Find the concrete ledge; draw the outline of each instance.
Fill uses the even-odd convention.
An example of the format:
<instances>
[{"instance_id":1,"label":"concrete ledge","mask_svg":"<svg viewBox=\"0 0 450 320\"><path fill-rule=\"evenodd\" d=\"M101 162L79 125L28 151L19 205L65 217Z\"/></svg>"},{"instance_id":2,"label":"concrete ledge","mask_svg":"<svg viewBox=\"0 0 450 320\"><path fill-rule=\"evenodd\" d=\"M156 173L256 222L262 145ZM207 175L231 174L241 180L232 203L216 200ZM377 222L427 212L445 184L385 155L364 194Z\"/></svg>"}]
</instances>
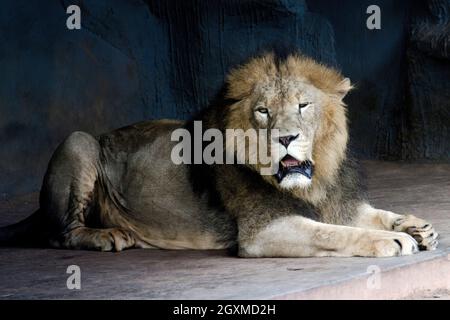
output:
<instances>
[{"instance_id":1,"label":"concrete ledge","mask_svg":"<svg viewBox=\"0 0 450 320\"><path fill-rule=\"evenodd\" d=\"M385 270L380 269L377 265L368 269L367 275L339 281L334 284L325 285L296 293L294 292L272 298L276 299L305 299L309 300L326 299L332 300L347 299L357 300L358 299L392 299L413 298L417 296L423 296L425 292L443 291L448 294L447 290L450 288L450 256L439 258L434 258L422 262L412 263L408 265L395 267Z\"/></svg>"}]
</instances>

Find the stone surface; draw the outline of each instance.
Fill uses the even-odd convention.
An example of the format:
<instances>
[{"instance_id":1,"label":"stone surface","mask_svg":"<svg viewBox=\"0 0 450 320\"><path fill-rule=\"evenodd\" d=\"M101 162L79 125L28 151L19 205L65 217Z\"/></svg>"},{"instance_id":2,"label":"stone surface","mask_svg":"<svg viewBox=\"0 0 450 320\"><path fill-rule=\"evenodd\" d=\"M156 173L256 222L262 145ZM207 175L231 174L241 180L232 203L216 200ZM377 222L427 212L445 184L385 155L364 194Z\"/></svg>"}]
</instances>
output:
<instances>
[{"instance_id":1,"label":"stone surface","mask_svg":"<svg viewBox=\"0 0 450 320\"><path fill-rule=\"evenodd\" d=\"M434 291L430 290L426 290L422 292L417 292L417 293L407 297L404 299L411 300L450 300L450 290L438 290Z\"/></svg>"},{"instance_id":2,"label":"stone surface","mask_svg":"<svg viewBox=\"0 0 450 320\"><path fill-rule=\"evenodd\" d=\"M373 162L366 162L369 195L374 205L401 213L411 213L430 220L441 235L439 249L432 252L424 252L411 256L379 259L361 258L249 259L241 259L229 256L224 251L188 251L130 250L119 253L109 253L47 249L11 248L0 248L0 299L46 298L85 299L250 299L274 298L278 299L363 298L412 298L421 297L427 292L450 290L450 164L416 164ZM36 194L17 198L3 198L0 204L0 225L8 224L26 216L36 208ZM66 289L67 267L74 264L80 266L82 290L70 290ZM373 277L380 279L378 288ZM373 270L382 272L373 275Z\"/></svg>"}]
</instances>

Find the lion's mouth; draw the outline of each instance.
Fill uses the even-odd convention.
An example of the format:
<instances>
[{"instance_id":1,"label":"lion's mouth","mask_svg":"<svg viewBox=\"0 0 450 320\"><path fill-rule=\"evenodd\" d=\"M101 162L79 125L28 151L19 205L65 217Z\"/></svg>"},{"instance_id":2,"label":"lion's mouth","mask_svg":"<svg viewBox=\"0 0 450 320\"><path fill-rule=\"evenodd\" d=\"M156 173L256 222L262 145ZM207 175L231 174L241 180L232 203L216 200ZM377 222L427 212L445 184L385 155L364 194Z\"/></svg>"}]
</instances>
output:
<instances>
[{"instance_id":1,"label":"lion's mouth","mask_svg":"<svg viewBox=\"0 0 450 320\"><path fill-rule=\"evenodd\" d=\"M314 167L311 161L308 160L300 162L300 161L289 155L286 155L280 162L278 171L275 175L279 184L288 174L298 173L303 175L310 179L312 178Z\"/></svg>"}]
</instances>

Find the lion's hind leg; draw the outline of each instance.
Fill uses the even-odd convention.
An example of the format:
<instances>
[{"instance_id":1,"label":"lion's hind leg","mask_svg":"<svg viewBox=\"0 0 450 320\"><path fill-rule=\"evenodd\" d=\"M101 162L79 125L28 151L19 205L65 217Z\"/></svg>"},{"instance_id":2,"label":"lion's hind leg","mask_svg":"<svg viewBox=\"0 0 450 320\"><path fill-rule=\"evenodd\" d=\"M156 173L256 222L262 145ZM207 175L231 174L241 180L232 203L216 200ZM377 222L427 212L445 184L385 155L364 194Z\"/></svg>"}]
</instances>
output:
<instances>
[{"instance_id":1,"label":"lion's hind leg","mask_svg":"<svg viewBox=\"0 0 450 320\"><path fill-rule=\"evenodd\" d=\"M134 246L135 240L130 232L117 228L102 229L102 210L93 210L96 204L98 193L96 188L100 188L101 171L100 148L97 140L89 134L82 132L74 132L56 150L50 162L41 192L40 204L49 228L49 245L60 248L100 250L105 251L114 250L118 251ZM98 225L88 225L92 221L98 221Z\"/></svg>"}]
</instances>

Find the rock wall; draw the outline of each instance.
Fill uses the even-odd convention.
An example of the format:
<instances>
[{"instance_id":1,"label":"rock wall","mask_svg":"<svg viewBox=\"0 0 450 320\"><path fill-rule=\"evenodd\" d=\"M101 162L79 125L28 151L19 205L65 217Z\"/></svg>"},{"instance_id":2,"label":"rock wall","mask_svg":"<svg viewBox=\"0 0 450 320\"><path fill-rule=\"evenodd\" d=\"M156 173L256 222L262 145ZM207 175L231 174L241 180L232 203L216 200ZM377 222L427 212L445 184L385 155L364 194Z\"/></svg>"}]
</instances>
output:
<instances>
[{"instance_id":1,"label":"rock wall","mask_svg":"<svg viewBox=\"0 0 450 320\"><path fill-rule=\"evenodd\" d=\"M430 0L424 14L415 16L412 24L411 35L407 51L408 63L407 69L408 75L408 82L407 101L405 108L404 124L402 130L402 149L401 158L410 159L437 159L448 160L450 156L450 0Z\"/></svg>"},{"instance_id":2,"label":"rock wall","mask_svg":"<svg viewBox=\"0 0 450 320\"><path fill-rule=\"evenodd\" d=\"M228 70L260 51L275 46L294 47L322 62L339 68L356 83L357 89L348 98L352 143L356 153L365 158L400 159L432 159L449 160L449 112L448 1L431 0L429 5L403 0L378 0L382 15L382 30L366 29L366 9L373 1L359 0L336 1L322 0L75 0L6 0L0 6L0 179L0 195L16 194L38 189L51 153L61 140L74 130L83 130L95 134L145 119L170 118L184 119L204 107L220 87ZM66 6L77 3L82 9L81 30L67 30L66 25Z\"/></svg>"}]
</instances>

